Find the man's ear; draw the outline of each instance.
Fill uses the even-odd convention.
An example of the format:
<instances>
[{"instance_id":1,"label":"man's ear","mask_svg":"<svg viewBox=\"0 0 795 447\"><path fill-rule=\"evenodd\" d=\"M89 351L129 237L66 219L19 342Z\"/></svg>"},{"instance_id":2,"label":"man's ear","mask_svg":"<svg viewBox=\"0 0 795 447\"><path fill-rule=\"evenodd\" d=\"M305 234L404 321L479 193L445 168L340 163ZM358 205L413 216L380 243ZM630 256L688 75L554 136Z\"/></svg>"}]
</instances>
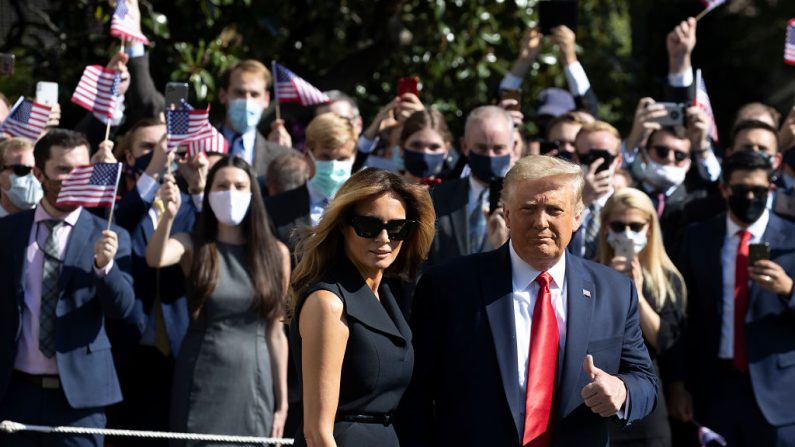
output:
<instances>
[{"instance_id":1,"label":"man's ear","mask_svg":"<svg viewBox=\"0 0 795 447\"><path fill-rule=\"evenodd\" d=\"M129 166L133 166L135 163L135 158L132 154L130 150L125 150L124 153L125 159L127 163Z\"/></svg>"},{"instance_id":2,"label":"man's ear","mask_svg":"<svg viewBox=\"0 0 795 447\"><path fill-rule=\"evenodd\" d=\"M222 88L218 90L218 97L219 103L224 104L222 105L227 105L228 100L227 96L227 92L226 89Z\"/></svg>"},{"instance_id":3,"label":"man's ear","mask_svg":"<svg viewBox=\"0 0 795 447\"><path fill-rule=\"evenodd\" d=\"M459 141L462 155L465 157L468 157L469 148L464 137L460 137Z\"/></svg>"},{"instance_id":4,"label":"man's ear","mask_svg":"<svg viewBox=\"0 0 795 447\"><path fill-rule=\"evenodd\" d=\"M309 176L308 178L310 179L314 177L316 172L315 164L314 162L314 158L309 147L305 147L304 156L307 162L308 166Z\"/></svg>"},{"instance_id":5,"label":"man's ear","mask_svg":"<svg viewBox=\"0 0 795 447\"><path fill-rule=\"evenodd\" d=\"M723 199L727 199L730 195L730 189L728 185L722 181L720 181L718 187L719 185L719 190Z\"/></svg>"},{"instance_id":6,"label":"man's ear","mask_svg":"<svg viewBox=\"0 0 795 447\"><path fill-rule=\"evenodd\" d=\"M34 166L32 170L34 176L40 183L44 183L46 179L44 173L37 167L39 166Z\"/></svg>"},{"instance_id":7,"label":"man's ear","mask_svg":"<svg viewBox=\"0 0 795 447\"><path fill-rule=\"evenodd\" d=\"M579 212L576 213L574 217L574 221L573 232L576 232L580 227L582 223L584 207L585 206L581 204Z\"/></svg>"}]
</instances>

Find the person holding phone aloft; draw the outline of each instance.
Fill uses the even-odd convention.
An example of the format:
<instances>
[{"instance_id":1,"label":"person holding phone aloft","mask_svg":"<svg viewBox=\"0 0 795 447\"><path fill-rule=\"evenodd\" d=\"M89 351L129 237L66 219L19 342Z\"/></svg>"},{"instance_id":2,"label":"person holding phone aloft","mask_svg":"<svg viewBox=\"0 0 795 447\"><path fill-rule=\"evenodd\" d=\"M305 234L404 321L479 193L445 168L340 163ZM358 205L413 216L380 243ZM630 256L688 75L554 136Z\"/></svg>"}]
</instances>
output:
<instances>
[{"instance_id":1,"label":"person holding phone aloft","mask_svg":"<svg viewBox=\"0 0 795 447\"><path fill-rule=\"evenodd\" d=\"M640 324L645 344L660 377L658 359L664 356L675 344L681 335L684 323L686 292L683 278L666 253L662 241L660 226L652 202L644 192L633 188L624 188L611 196L601 211L602 224L598 240L597 261L631 277L635 283L638 293ZM615 428L611 433L611 446L671 446L671 437L662 385L666 378L662 375L662 382L658 382L658 395L659 401L655 410L649 417L624 429Z\"/></svg>"}]
</instances>

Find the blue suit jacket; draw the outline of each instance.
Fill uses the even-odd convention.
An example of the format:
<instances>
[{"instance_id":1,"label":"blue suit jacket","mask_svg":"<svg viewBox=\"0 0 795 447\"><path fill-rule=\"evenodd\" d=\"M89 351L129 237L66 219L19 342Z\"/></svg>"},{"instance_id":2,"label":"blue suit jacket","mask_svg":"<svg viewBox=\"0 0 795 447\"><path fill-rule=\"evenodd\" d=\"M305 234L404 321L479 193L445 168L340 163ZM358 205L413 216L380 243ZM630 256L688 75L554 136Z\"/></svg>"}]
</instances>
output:
<instances>
[{"instance_id":1,"label":"blue suit jacket","mask_svg":"<svg viewBox=\"0 0 795 447\"><path fill-rule=\"evenodd\" d=\"M521 393L517 376L517 358L509 247L505 244L495 251L458 258L431 269L422 276L416 290L411 321L415 351L415 366L411 384L403 398L396 427L403 446L445 445L472 446L492 445L521 446L525 396ZM648 415L656 405L656 378L639 327L638 300L635 288L629 279L611 269L569 254L566 258L567 304L567 332L565 349L560 353L557 378L555 446L605 446L608 442L607 419L601 418L584 405L580 392L590 381L582 367L586 354L592 354L596 366L611 374L619 376L626 384L629 396L628 421L632 422Z\"/></svg>"},{"instance_id":2,"label":"blue suit jacket","mask_svg":"<svg viewBox=\"0 0 795 447\"><path fill-rule=\"evenodd\" d=\"M689 354L687 365L680 365L679 376L689 378L697 410L714 388L722 321L722 298L723 294L721 252L726 234L726 213L712 219L689 227L683 241L679 265L688 289L688 334L686 338ZM795 423L795 321L795 293L783 299L767 291L751 281L749 292L749 308L746 317L746 346L749 362L749 373L757 403L768 422L775 426ZM782 266L790 276L795 276L795 225L772 214L762 239L770 244L771 260ZM679 360L684 363L684 347Z\"/></svg>"},{"instance_id":3,"label":"blue suit jacket","mask_svg":"<svg viewBox=\"0 0 795 447\"><path fill-rule=\"evenodd\" d=\"M118 235L119 246L113 267L105 278L98 278L93 270L94 247L95 241L107 227L107 221L93 215L86 210L82 210L70 236L60 278L61 295L56 308L56 354L60 378L69 404L75 408L101 407L117 402L122 398L111 354L111 345L105 330L105 318L125 319L133 316L134 296L130 266L130 241L128 233L120 227L111 227ZM21 319L24 303L24 280L27 268L25 254L35 211L29 210L0 219L0 232L7 241L0 246L0 401L5 393L14 365L17 346L21 333Z\"/></svg>"}]
</instances>

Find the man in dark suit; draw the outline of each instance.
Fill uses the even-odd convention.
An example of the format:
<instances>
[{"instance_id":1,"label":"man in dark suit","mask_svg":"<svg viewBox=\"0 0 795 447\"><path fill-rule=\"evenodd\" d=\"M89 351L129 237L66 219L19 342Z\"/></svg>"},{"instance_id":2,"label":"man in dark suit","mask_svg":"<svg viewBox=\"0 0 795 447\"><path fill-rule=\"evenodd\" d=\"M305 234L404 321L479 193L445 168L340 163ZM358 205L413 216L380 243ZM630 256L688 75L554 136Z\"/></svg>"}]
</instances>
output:
<instances>
[{"instance_id":1,"label":"man in dark suit","mask_svg":"<svg viewBox=\"0 0 795 447\"><path fill-rule=\"evenodd\" d=\"M688 334L679 351L676 374L687 381L687 388L692 393L694 408L682 382L672 384L670 405L672 416L685 420L695 419L723 435L731 446L795 446L795 316L795 302L791 272L795 271L795 226L772 213L765 207L769 193L771 165L766 157L751 151L737 151L724 162L721 193L728 206L728 212L688 228L682 246L679 267L688 287ZM754 244L768 244L769 259L756 260Z\"/></svg>"},{"instance_id":2,"label":"man in dark suit","mask_svg":"<svg viewBox=\"0 0 795 447\"><path fill-rule=\"evenodd\" d=\"M417 285L411 322L415 352L414 375L404 398L396 426L403 446L447 445L466 446L606 446L608 442L608 416L625 425L649 415L656 403L656 378L644 344L639 324L637 292L630 280L610 269L567 253L566 247L580 221L583 180L580 167L556 158L544 156L529 156L519 160L505 178L503 197L505 218L512 238L498 250L459 258L426 271Z\"/></svg>"},{"instance_id":3,"label":"man in dark suit","mask_svg":"<svg viewBox=\"0 0 795 447\"><path fill-rule=\"evenodd\" d=\"M37 142L34 151L36 165L34 173L43 186L45 194L37 209L24 211L0 220L0 232L7 240L0 247L0 418L38 425L105 427L104 407L122 399L111 353L111 346L105 330L105 318L124 319L133 316L134 296L130 267L130 241L127 231L115 226L107 232L107 222L80 207L56 205L62 179L74 168L89 163L88 143L82 134L55 128ZM0 444L19 446L102 446L102 437L86 435L44 435L32 433L20 433L12 435L0 435Z\"/></svg>"},{"instance_id":4,"label":"man in dark suit","mask_svg":"<svg viewBox=\"0 0 795 447\"><path fill-rule=\"evenodd\" d=\"M494 178L502 178L518 157L513 151L514 144L514 126L512 118L504 109L494 106L482 106L473 110L467 118L464 137L462 141L462 152L467 156L471 174L467 176L439 184L430 191L437 217L437 231L428 257L427 266L431 266L451 258L494 249L487 232L490 188L489 183Z\"/></svg>"},{"instance_id":5,"label":"man in dark suit","mask_svg":"<svg viewBox=\"0 0 795 447\"><path fill-rule=\"evenodd\" d=\"M226 107L225 119L220 130L229 143L229 153L240 156L252 166L257 176L265 176L269 163L278 156L291 151L291 140L282 123L277 121L267 139L257 129L263 113L270 103L270 96L268 88L272 81L272 76L269 70L259 61L248 59L239 62L228 69L222 76L219 87L219 102Z\"/></svg>"},{"instance_id":6,"label":"man in dark suit","mask_svg":"<svg viewBox=\"0 0 795 447\"><path fill-rule=\"evenodd\" d=\"M310 177L309 181L297 188L266 199L265 204L274 232L278 239L287 245L292 254L295 250L296 240L293 231L296 227L306 225L317 225L327 205L341 185L350 177L356 153L356 138L352 122L340 116L332 113L317 115L306 128L306 149L305 156L309 166Z\"/></svg>"}]
</instances>

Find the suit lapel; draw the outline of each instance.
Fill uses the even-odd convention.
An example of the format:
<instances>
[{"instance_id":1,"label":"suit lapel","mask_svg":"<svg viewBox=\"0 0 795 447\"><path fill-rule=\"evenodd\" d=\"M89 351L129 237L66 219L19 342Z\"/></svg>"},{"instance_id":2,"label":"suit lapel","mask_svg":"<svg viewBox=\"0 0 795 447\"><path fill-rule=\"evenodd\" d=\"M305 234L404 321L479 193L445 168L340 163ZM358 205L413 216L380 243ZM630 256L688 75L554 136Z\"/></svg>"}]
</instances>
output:
<instances>
[{"instance_id":1,"label":"suit lapel","mask_svg":"<svg viewBox=\"0 0 795 447\"><path fill-rule=\"evenodd\" d=\"M14 230L14 234L8 235L8 242L12 247L11 251L13 258L12 266L14 270L12 278L23 287L16 287L15 290L24 290L24 278L27 266L27 248L34 217L34 210L29 211L23 211L24 216ZM16 297L20 306L24 304L24 292Z\"/></svg>"},{"instance_id":2,"label":"suit lapel","mask_svg":"<svg viewBox=\"0 0 795 447\"><path fill-rule=\"evenodd\" d=\"M488 254L484 259L483 266L485 271L481 278L481 292L495 348L496 355L504 390L511 412L513 416L517 434L522 433L524 422L521 417L524 413L524 400L521 394L517 376L518 360L516 344L516 333L513 304L512 273L508 243Z\"/></svg>"},{"instance_id":3,"label":"suit lapel","mask_svg":"<svg viewBox=\"0 0 795 447\"><path fill-rule=\"evenodd\" d=\"M346 258L340 265L339 283L345 296L346 315L354 318L369 327L378 331L397 338L407 343L408 339L399 330L395 323L391 320L384 306L374 295L351 262ZM389 301L390 296L385 299Z\"/></svg>"},{"instance_id":4,"label":"suit lapel","mask_svg":"<svg viewBox=\"0 0 795 447\"><path fill-rule=\"evenodd\" d=\"M459 181L458 187L454 190L454 194L451 198L452 206L453 210L451 214L451 222L460 255L467 255L472 252L469 246L468 227L468 221L467 208L469 192L469 182L468 178L464 178Z\"/></svg>"},{"instance_id":5,"label":"suit lapel","mask_svg":"<svg viewBox=\"0 0 795 447\"><path fill-rule=\"evenodd\" d=\"M723 313L723 275L722 256L723 246L726 236L726 214L722 213L719 217L714 220L714 230L708 232L710 239L704 241L704 248L701 252L704 257L702 265L704 266L703 276L711 281L709 289L713 293L708 293L703 297L698 297L697 300L712 300L713 302L707 304L720 319Z\"/></svg>"},{"instance_id":6,"label":"suit lapel","mask_svg":"<svg viewBox=\"0 0 795 447\"><path fill-rule=\"evenodd\" d=\"M558 383L559 395L557 412L560 417L564 417L577 407L578 401L575 397L579 395L580 391L577 386L579 382L579 378L583 371L582 366L587 350L594 302L599 299L611 299L607 296L600 296L583 265L579 257L567 255L565 277L567 292L566 340L563 355L563 361L559 365Z\"/></svg>"},{"instance_id":7,"label":"suit lapel","mask_svg":"<svg viewBox=\"0 0 795 447\"><path fill-rule=\"evenodd\" d=\"M87 210L81 210L77 221L70 233L59 281L59 287L61 291L66 290L66 286L71 278L75 271L85 267L81 264L85 263L86 256L85 252L88 250L93 251L93 244L90 242L94 231L99 231L95 226Z\"/></svg>"},{"instance_id":8,"label":"suit lapel","mask_svg":"<svg viewBox=\"0 0 795 447\"><path fill-rule=\"evenodd\" d=\"M761 240L764 242L768 242L772 251L774 247L781 247L783 244L784 233L780 227L778 219L771 211L769 221ZM748 312L746 315L746 322L750 322L753 318L755 304L759 302L761 295L767 291L750 279ZM773 259L773 253L771 253L771 259Z\"/></svg>"}]
</instances>

